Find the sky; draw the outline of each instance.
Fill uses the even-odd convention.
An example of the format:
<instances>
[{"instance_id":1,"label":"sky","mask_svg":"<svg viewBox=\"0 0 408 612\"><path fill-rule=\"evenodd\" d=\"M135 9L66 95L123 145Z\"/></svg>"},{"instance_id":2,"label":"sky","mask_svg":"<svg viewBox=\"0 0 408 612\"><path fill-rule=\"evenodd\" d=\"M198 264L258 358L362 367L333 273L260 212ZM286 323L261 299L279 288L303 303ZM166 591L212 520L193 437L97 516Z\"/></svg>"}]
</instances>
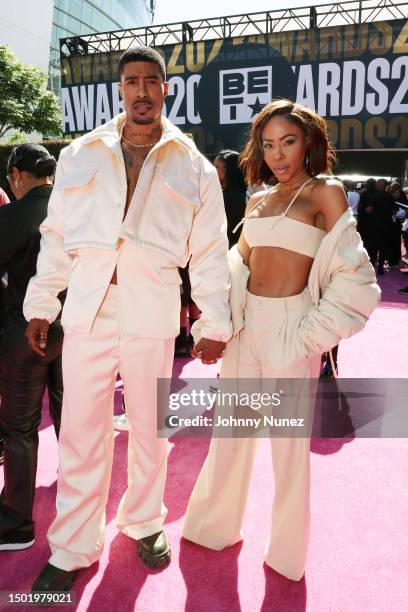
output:
<instances>
[{"instance_id":1,"label":"sky","mask_svg":"<svg viewBox=\"0 0 408 612\"><path fill-rule=\"evenodd\" d=\"M327 4L329 0L217 0L206 0L202 3L194 0L156 0L156 7L154 24L174 23L180 21L189 21L197 19L224 16L233 15L250 12L252 13L256 12L286 8L293 8L323 4Z\"/></svg>"}]
</instances>

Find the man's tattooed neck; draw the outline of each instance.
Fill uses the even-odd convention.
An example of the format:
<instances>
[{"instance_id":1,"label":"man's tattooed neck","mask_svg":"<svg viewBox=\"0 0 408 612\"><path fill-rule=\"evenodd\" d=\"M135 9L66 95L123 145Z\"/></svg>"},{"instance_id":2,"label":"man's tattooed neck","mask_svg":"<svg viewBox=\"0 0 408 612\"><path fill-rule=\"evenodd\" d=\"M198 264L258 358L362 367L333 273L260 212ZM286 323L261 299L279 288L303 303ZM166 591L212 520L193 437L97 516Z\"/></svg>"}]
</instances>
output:
<instances>
[{"instance_id":1,"label":"man's tattooed neck","mask_svg":"<svg viewBox=\"0 0 408 612\"><path fill-rule=\"evenodd\" d=\"M151 137L158 136L161 134L162 129L161 125L158 125L152 128L151 130L142 132L136 128L133 124L127 121L125 124L126 131L128 136L147 136Z\"/></svg>"}]
</instances>

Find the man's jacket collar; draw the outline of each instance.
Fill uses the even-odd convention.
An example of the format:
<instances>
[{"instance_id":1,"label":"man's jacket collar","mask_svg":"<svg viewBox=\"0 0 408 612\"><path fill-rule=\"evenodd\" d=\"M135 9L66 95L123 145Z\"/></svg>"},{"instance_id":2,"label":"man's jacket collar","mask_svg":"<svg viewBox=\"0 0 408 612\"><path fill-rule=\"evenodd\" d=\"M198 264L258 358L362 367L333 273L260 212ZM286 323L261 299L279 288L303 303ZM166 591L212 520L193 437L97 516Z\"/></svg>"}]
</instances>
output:
<instances>
[{"instance_id":1,"label":"man's jacket collar","mask_svg":"<svg viewBox=\"0 0 408 612\"><path fill-rule=\"evenodd\" d=\"M101 140L110 148L114 147L118 143L119 137L118 127L125 118L125 113L123 112L113 118L113 119L79 138L83 144L88 144L96 141ZM164 144L170 141L175 141L182 146L188 149L192 150L196 149L194 142L179 129L169 121L166 117L162 116L162 123L163 131L161 139L155 146Z\"/></svg>"}]
</instances>

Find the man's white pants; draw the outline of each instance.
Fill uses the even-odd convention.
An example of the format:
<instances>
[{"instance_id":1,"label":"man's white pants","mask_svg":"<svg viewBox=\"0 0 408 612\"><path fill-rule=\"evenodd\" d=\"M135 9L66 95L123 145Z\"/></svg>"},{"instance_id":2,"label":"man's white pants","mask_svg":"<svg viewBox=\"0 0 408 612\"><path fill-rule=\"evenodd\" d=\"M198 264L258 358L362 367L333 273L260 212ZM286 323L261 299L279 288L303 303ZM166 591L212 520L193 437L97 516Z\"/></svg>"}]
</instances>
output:
<instances>
[{"instance_id":1,"label":"man's white pants","mask_svg":"<svg viewBox=\"0 0 408 612\"><path fill-rule=\"evenodd\" d=\"M135 539L145 537L161 530L167 511L163 503L167 464L167 439L157 439L157 378L171 378L175 339L152 339L120 334L118 299L118 288L111 285L94 323L91 333L65 329L62 359L64 386L64 394L61 429L59 441L59 462L57 503L57 515L48 532L48 538L52 551L51 564L67 571L88 566L99 559L103 548L105 525L105 511L110 483L114 441L113 418L113 406L116 377L119 370L124 383L126 411L129 424L128 471L128 487L120 503L117 515L117 526L125 534Z\"/></svg>"},{"instance_id":2,"label":"man's white pants","mask_svg":"<svg viewBox=\"0 0 408 612\"><path fill-rule=\"evenodd\" d=\"M221 378L265 379L288 378L304 379L307 391L314 385L309 379L319 375L320 358L303 359L294 353L295 337L300 320L313 303L307 290L301 294L287 298L265 298L249 294L245 314L245 327L239 338L234 338L227 347L221 371ZM189 501L183 531L184 538L218 551L243 539L241 528L247 499L255 451L259 438L213 438L205 461ZM273 468L275 479L275 494L272 512L272 525L265 553L265 562L280 573L294 580L300 580L304 573L309 535L310 513L309 503L310 493L310 439L306 437L279 438L274 436L271 440ZM239 346L239 359L237 363L237 342ZM261 504L263 492L258 492Z\"/></svg>"}]
</instances>

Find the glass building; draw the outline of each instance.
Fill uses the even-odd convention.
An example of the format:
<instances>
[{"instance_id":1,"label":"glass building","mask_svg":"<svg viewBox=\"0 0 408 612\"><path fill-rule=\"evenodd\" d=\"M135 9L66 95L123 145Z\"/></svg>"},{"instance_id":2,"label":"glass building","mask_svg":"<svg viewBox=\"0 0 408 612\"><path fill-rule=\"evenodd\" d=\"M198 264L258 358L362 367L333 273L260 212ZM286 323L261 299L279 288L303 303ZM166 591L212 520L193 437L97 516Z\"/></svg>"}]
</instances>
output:
<instances>
[{"instance_id":1,"label":"glass building","mask_svg":"<svg viewBox=\"0 0 408 612\"><path fill-rule=\"evenodd\" d=\"M49 77L49 88L60 96L60 56L59 39L79 35L83 35L98 32L104 32L137 27L152 24L156 0L54 0L54 5L50 52Z\"/></svg>"}]
</instances>

